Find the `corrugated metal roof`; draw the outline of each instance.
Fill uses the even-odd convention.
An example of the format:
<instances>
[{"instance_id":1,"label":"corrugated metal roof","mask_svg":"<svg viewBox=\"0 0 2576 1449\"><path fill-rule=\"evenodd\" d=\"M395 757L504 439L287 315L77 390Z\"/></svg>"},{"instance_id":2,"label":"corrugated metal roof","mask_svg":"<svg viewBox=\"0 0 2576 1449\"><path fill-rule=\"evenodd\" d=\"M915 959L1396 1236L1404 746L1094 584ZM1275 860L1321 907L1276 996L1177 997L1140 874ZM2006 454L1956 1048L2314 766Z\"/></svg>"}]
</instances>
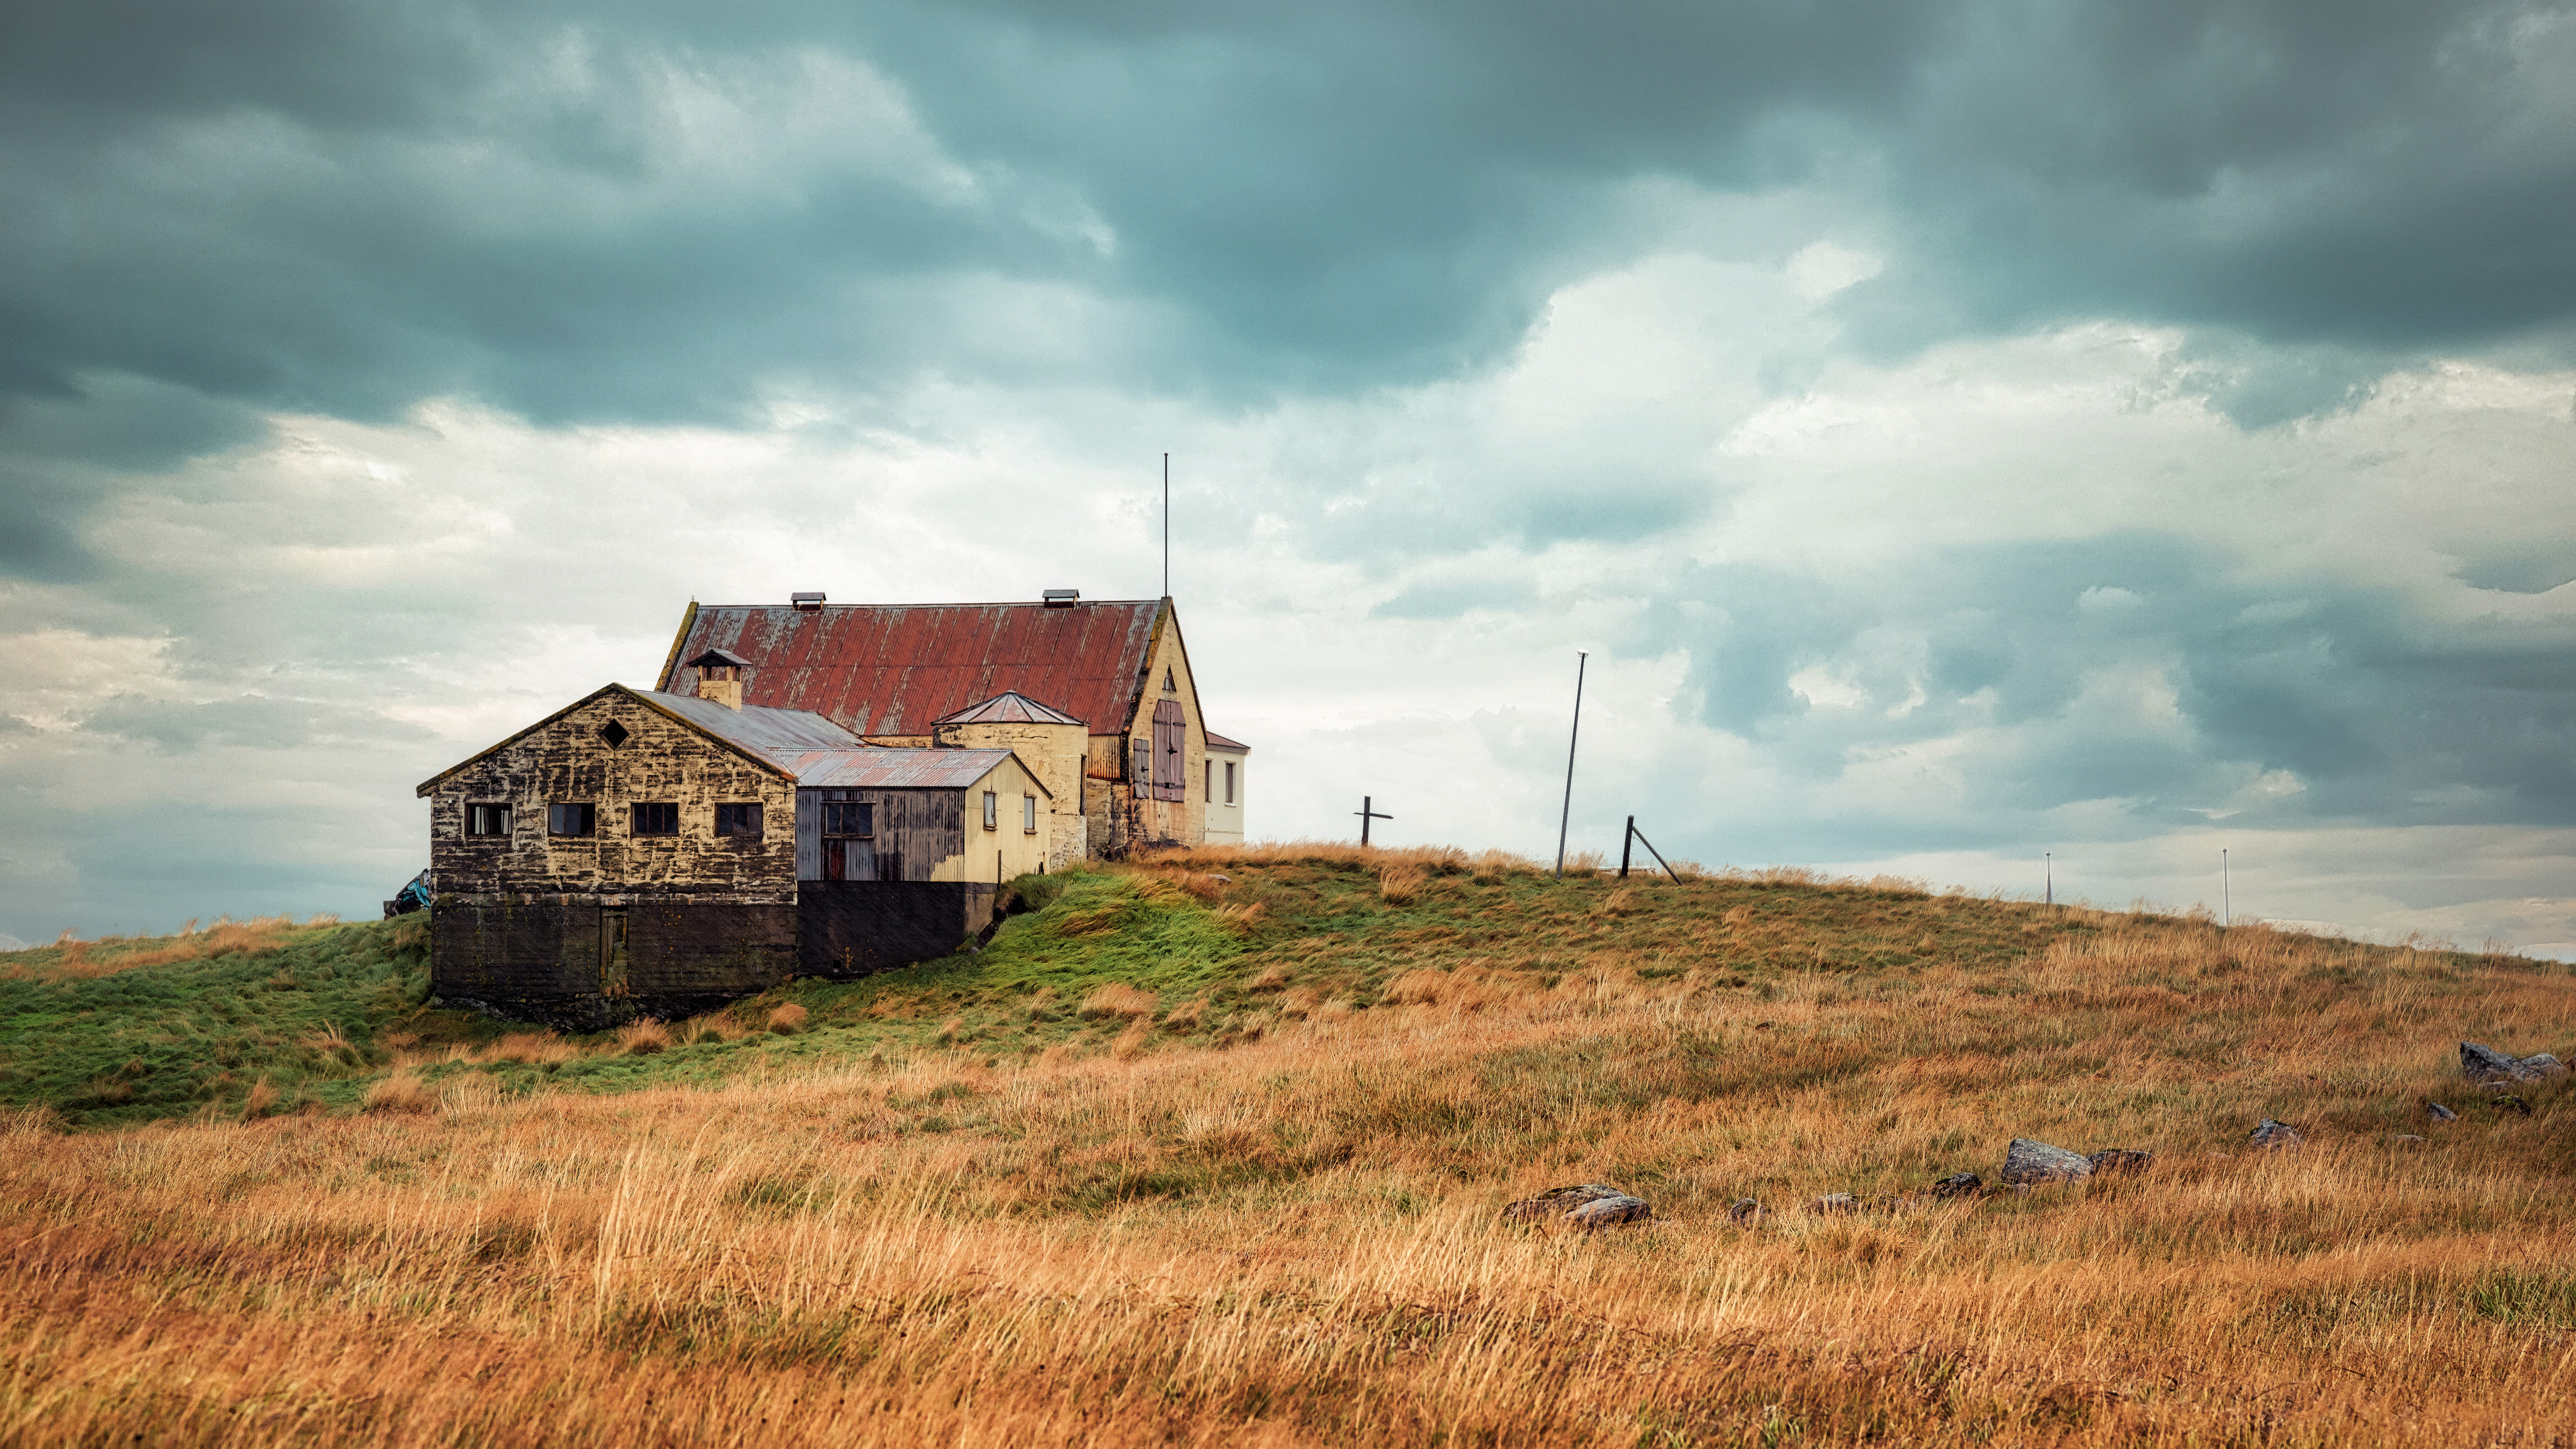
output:
<instances>
[{"instance_id":1,"label":"corrugated metal roof","mask_svg":"<svg viewBox=\"0 0 2576 1449\"><path fill-rule=\"evenodd\" d=\"M858 748L807 752L784 761L800 786L836 788L969 788L1014 754L1005 749L945 749L889 747ZM1050 795L1042 781L1036 787Z\"/></svg>"},{"instance_id":2,"label":"corrugated metal roof","mask_svg":"<svg viewBox=\"0 0 2576 1449\"><path fill-rule=\"evenodd\" d=\"M820 715L807 711L746 705L738 710L715 701L654 691L636 696L652 705L676 715L701 730L791 772L790 758L818 749L845 748L861 744L854 734Z\"/></svg>"},{"instance_id":3,"label":"corrugated metal roof","mask_svg":"<svg viewBox=\"0 0 2576 1449\"><path fill-rule=\"evenodd\" d=\"M1001 694L968 707L934 722L940 724L1032 723L1066 725L1081 725L1083 721L1032 699L1015 690L1006 690Z\"/></svg>"},{"instance_id":4,"label":"corrugated metal roof","mask_svg":"<svg viewBox=\"0 0 2576 1449\"><path fill-rule=\"evenodd\" d=\"M1207 729L1204 733L1207 745L1213 749L1226 750L1248 753L1250 746Z\"/></svg>"},{"instance_id":5,"label":"corrugated metal roof","mask_svg":"<svg viewBox=\"0 0 2576 1449\"><path fill-rule=\"evenodd\" d=\"M1092 601L1051 608L1039 602L942 605L830 605L808 612L785 605L692 605L661 688L684 695L695 688L696 670L678 662L717 647L751 660L743 681L745 703L814 711L866 736L925 736L939 719L1008 690L1050 702L1097 734L1121 733L1132 716L1162 603L1150 601Z\"/></svg>"}]
</instances>

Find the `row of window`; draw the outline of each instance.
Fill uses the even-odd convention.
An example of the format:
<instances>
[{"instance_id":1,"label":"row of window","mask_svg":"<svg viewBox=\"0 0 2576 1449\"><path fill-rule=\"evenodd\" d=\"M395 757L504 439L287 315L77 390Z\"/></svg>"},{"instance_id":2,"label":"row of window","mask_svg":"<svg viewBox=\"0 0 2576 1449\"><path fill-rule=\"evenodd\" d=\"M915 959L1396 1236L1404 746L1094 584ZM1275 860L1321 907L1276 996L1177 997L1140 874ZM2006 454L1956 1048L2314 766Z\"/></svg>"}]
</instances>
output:
<instances>
[{"instance_id":1,"label":"row of window","mask_svg":"<svg viewBox=\"0 0 2576 1449\"><path fill-rule=\"evenodd\" d=\"M557 802L547 805L547 832L550 836L587 837L597 834L597 806L590 802ZM679 807L675 802L638 802L631 806L630 833L636 836L676 837L680 832ZM720 803L715 807L714 832L715 836L757 838L763 833L762 806L757 803ZM476 837L506 837L512 833L513 807L507 803L476 802L466 805L466 835Z\"/></svg>"},{"instance_id":2,"label":"row of window","mask_svg":"<svg viewBox=\"0 0 2576 1449\"><path fill-rule=\"evenodd\" d=\"M983 825L986 830L997 830L999 826L999 796L997 792L988 791L983 793L984 820ZM1023 827L1025 833L1033 834L1038 831L1038 801L1035 795L1023 795Z\"/></svg>"}]
</instances>

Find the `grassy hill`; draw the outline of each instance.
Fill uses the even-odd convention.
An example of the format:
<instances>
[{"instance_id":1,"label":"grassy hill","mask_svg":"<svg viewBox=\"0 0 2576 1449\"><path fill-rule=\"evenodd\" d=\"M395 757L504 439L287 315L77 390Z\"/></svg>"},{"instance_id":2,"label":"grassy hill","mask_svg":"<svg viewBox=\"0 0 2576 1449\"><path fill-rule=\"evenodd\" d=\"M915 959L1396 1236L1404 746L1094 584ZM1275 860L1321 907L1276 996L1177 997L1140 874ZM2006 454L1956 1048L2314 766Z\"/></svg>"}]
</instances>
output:
<instances>
[{"instance_id":1,"label":"grassy hill","mask_svg":"<svg viewBox=\"0 0 2576 1449\"><path fill-rule=\"evenodd\" d=\"M434 1008L418 923L256 923L162 940L66 944L0 957L0 1100L7 1100L0 1437L38 1441L737 1442L1578 1444L2552 1442L2576 1365L2569 1090L2541 1083L2504 1108L2458 1080L2457 1040L2569 1055L2576 981L2554 964L1778 874L1678 882L1549 877L1500 857L1302 848L1204 852L1020 883L1024 907L987 950L852 984L801 982L711 1017L574 1039ZM1955 1200L1924 1191L1940 1175L1994 1168L2021 1135L2075 1149L2152 1148L2144 1175ZM1612 1182L1653 1201L1655 1221L1592 1235L1501 1222L1504 1202L1565 1182ZM2243 1139L2261 1116L2295 1123L2307 1145L2263 1154ZM1855 1194L1855 1212L1809 1210L1824 1193ZM2426 1126L2428 1096L2462 1120Z\"/></svg>"}]
</instances>

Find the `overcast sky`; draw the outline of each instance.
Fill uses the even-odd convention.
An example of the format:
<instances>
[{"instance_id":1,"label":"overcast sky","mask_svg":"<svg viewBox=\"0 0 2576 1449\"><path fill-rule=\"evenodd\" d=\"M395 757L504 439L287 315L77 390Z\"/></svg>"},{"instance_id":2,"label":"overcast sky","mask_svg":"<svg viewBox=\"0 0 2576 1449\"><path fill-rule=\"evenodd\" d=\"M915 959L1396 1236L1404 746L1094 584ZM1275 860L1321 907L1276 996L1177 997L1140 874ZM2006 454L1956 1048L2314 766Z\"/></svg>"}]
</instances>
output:
<instances>
[{"instance_id":1,"label":"overcast sky","mask_svg":"<svg viewBox=\"0 0 2576 1449\"><path fill-rule=\"evenodd\" d=\"M1255 835L1346 837L1363 793L1396 816L1379 839L1552 852L1578 649L1591 651L1572 839L1612 853L1629 812L1667 854L2036 892L2050 851L2061 897L2219 907L2224 849L2241 913L2576 953L2576 10L2566 5L1873 0L1839 4L1020 3L24 0L0 8L0 637L0 932L31 940L278 910L368 914L427 858L419 780L605 681L651 682L687 601L936 601L1157 594L1161 454L1173 454L1172 581L1213 725L1248 742Z\"/></svg>"}]
</instances>

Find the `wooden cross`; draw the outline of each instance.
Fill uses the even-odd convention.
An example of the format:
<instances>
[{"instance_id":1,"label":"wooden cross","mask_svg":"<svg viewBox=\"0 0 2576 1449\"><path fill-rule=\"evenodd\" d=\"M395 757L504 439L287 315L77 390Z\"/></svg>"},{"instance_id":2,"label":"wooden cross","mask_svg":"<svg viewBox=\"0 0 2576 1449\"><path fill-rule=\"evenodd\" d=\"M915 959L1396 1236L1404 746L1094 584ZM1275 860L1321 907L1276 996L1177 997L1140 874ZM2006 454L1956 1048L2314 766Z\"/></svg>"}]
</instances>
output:
<instances>
[{"instance_id":1,"label":"wooden cross","mask_svg":"<svg viewBox=\"0 0 2576 1449\"><path fill-rule=\"evenodd\" d=\"M1372 798L1364 795L1362 812L1355 812L1362 820L1362 833L1361 844L1365 849L1370 843L1370 822L1375 819L1393 819L1392 815L1374 812Z\"/></svg>"}]
</instances>

